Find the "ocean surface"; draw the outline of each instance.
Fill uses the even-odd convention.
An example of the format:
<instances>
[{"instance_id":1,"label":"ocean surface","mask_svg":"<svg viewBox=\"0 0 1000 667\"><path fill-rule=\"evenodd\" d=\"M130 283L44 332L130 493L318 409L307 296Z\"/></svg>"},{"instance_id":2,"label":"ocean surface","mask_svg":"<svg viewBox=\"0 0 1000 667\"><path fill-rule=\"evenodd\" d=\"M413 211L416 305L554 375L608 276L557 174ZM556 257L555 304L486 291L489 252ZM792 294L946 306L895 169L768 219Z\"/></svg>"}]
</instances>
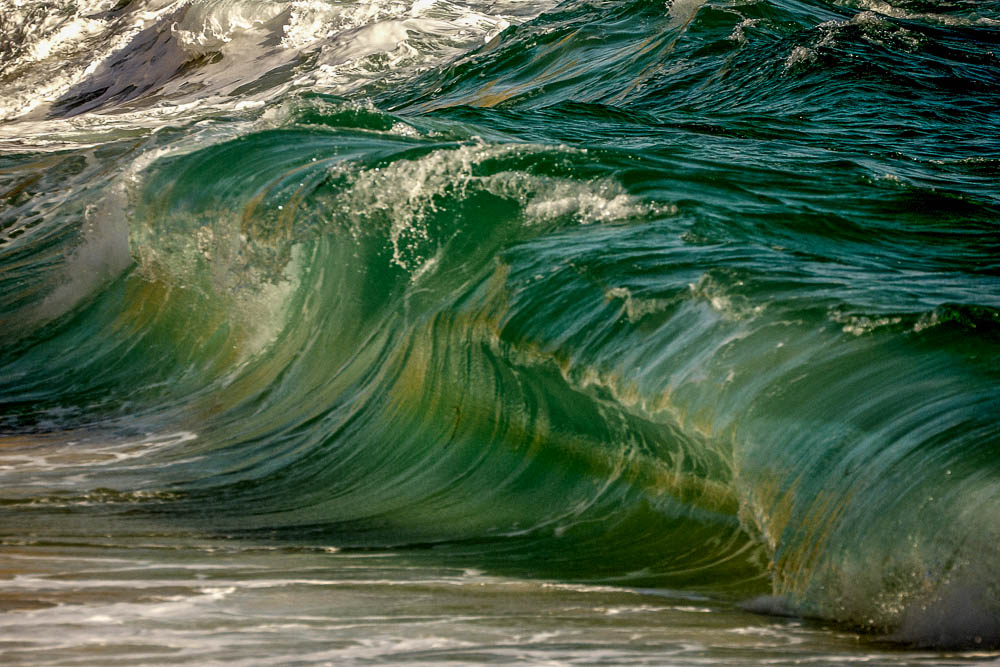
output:
<instances>
[{"instance_id":1,"label":"ocean surface","mask_svg":"<svg viewBox=\"0 0 1000 667\"><path fill-rule=\"evenodd\" d=\"M371 665L375 664L958 665L1000 662L1000 1L947 0L0 0L0 661L5 665Z\"/></svg>"}]
</instances>

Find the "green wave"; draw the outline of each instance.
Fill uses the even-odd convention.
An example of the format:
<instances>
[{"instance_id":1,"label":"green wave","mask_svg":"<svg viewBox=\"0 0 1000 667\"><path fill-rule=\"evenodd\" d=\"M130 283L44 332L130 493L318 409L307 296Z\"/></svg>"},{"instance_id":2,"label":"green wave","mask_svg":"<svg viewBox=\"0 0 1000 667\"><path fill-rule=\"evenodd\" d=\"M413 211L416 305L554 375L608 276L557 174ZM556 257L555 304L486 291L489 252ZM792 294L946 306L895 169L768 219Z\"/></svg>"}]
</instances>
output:
<instances>
[{"instance_id":1,"label":"green wave","mask_svg":"<svg viewBox=\"0 0 1000 667\"><path fill-rule=\"evenodd\" d=\"M0 424L9 441L127 443L40 470L39 479L62 490L61 464L83 475L82 496L224 535L248 534L361 548L399 546L440 550L444 558L533 576L695 589L751 601L753 609L826 618L905 641L947 645L1000 641L998 428L1000 316L996 277L995 119L984 112L1000 95L984 51L997 37L956 7L940 22L916 7L899 16L819 2L724 3L567 2L400 86L369 89L375 103L297 90L215 120L195 119L51 152L4 153L0 167L3 230L0 320L10 335L0 348ZM5 500L17 505L32 493L17 486Z\"/></svg>"}]
</instances>

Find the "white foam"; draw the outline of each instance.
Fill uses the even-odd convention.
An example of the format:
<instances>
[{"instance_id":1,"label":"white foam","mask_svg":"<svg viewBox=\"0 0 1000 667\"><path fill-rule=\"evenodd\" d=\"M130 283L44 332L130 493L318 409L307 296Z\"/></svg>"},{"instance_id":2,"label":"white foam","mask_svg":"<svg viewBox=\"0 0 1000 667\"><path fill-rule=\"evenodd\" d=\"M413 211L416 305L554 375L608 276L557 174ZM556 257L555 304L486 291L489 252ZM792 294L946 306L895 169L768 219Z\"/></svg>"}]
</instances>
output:
<instances>
[{"instance_id":1,"label":"white foam","mask_svg":"<svg viewBox=\"0 0 1000 667\"><path fill-rule=\"evenodd\" d=\"M264 26L286 10L280 3L252 2L237 0L217 0L211 3L193 3L183 14L180 20L172 24L170 28L177 40L190 55L199 56L219 51L239 37L258 31L264 31ZM261 37L267 37L262 32Z\"/></svg>"},{"instance_id":2,"label":"white foam","mask_svg":"<svg viewBox=\"0 0 1000 667\"><path fill-rule=\"evenodd\" d=\"M263 103L297 86L339 94L354 92L372 84L406 78L454 58L488 40L512 24L532 17L554 5L556 0L503 0L499 2L428 0L377 0L365 3L322 2L318 0L298 0L282 3L253 0L149 0L134 2L115 12L116 0L17 0L12 7L0 7L0 25L15 26L18 43L0 52L0 119L38 120L53 102L72 94L126 94L125 83L155 94L156 103L137 104L143 114L184 104L215 105L240 102ZM306 60L312 62L308 72L271 77L254 92L247 92L244 86L280 69ZM98 116L136 111L135 104L87 112ZM211 61L203 61L176 76L186 64L211 55Z\"/></svg>"},{"instance_id":3,"label":"white foam","mask_svg":"<svg viewBox=\"0 0 1000 667\"><path fill-rule=\"evenodd\" d=\"M164 458L152 454L167 454L196 439L198 435L187 430L173 433L150 434L138 439L119 441L68 441L27 443L23 446L5 448L0 454L0 482L9 489L35 487L76 489L108 471L160 469ZM98 491L88 495L63 498L57 496L34 499L34 504L59 505L74 505L103 504L113 500L125 501L168 499L174 496L169 492L150 492L139 489L110 497ZM58 481L50 475L58 472Z\"/></svg>"},{"instance_id":4,"label":"white foam","mask_svg":"<svg viewBox=\"0 0 1000 667\"><path fill-rule=\"evenodd\" d=\"M669 3L668 13L671 20L670 22L671 26L685 26L690 23L706 0L674 0Z\"/></svg>"},{"instance_id":5,"label":"white foam","mask_svg":"<svg viewBox=\"0 0 1000 667\"><path fill-rule=\"evenodd\" d=\"M605 290L604 294L606 301L622 301L624 311L630 323L636 323L648 315L664 311L676 302L676 299L654 298L644 298L635 296L627 287L612 287Z\"/></svg>"},{"instance_id":6,"label":"white foam","mask_svg":"<svg viewBox=\"0 0 1000 667\"><path fill-rule=\"evenodd\" d=\"M928 11L912 11L904 6L883 0L841 0L840 4L894 18L910 20L918 20L952 26L969 26L973 25L990 26L1000 25L1000 21L995 18L981 16L973 10L960 13L939 13ZM921 3L921 8L926 9L928 5Z\"/></svg>"},{"instance_id":7,"label":"white foam","mask_svg":"<svg viewBox=\"0 0 1000 667\"><path fill-rule=\"evenodd\" d=\"M71 252L63 266L63 278L33 311L24 315L26 319L40 321L50 320L70 310L86 297L100 287L121 274L131 263L128 226L124 218L124 196L121 190L113 188L100 202L85 209L81 243Z\"/></svg>"},{"instance_id":8,"label":"white foam","mask_svg":"<svg viewBox=\"0 0 1000 667\"><path fill-rule=\"evenodd\" d=\"M866 11L861 11L846 20L832 20L817 25L818 37L811 45L795 45L785 59L784 68L786 73L818 62L819 54L818 49L835 44L845 29L850 29L851 39L859 38L873 44L916 52L922 48L928 39L923 34L908 29L902 25L889 21L886 17L905 18L911 20L931 20L948 23L952 22L936 15L915 15L893 10L891 6L878 0L862 0L857 6ZM955 21L962 23L957 17Z\"/></svg>"},{"instance_id":9,"label":"white foam","mask_svg":"<svg viewBox=\"0 0 1000 667\"><path fill-rule=\"evenodd\" d=\"M113 8L117 3L113 0L92 0L88 1L60 0L53 6L51 2L20 0L12 7L0 7L0 18L5 26L19 26L22 41L9 57L0 62L0 72L8 81L0 87L0 121L22 116L41 106L54 101L95 71L99 65L127 46L135 35L183 3L150 1L146 3L146 11L134 14L131 22L92 18Z\"/></svg>"},{"instance_id":10,"label":"white foam","mask_svg":"<svg viewBox=\"0 0 1000 667\"><path fill-rule=\"evenodd\" d=\"M886 315L882 316L853 314L846 313L836 310L831 310L828 317L834 322L841 325L842 332L860 336L888 327L893 327L902 323L902 316Z\"/></svg>"},{"instance_id":11,"label":"white foam","mask_svg":"<svg viewBox=\"0 0 1000 667\"><path fill-rule=\"evenodd\" d=\"M359 237L371 233L372 212L385 218L393 263L412 272L433 267L427 264L439 250L429 233L427 225L429 217L438 210L438 202L443 198L461 199L471 190L481 190L513 201L522 207L522 222L529 225L562 221L578 224L618 221L662 211L652 204L634 198L616 181L609 179L585 181L511 171L482 175L476 174L478 165L488 160L560 151L581 154L585 152L575 149L524 144L496 144L475 143L434 151L415 160L398 160L386 166L356 172L356 166L349 164L338 164L331 169L336 176L350 179L351 187L339 197L338 209L341 216L347 218L353 233Z\"/></svg>"},{"instance_id":12,"label":"white foam","mask_svg":"<svg viewBox=\"0 0 1000 667\"><path fill-rule=\"evenodd\" d=\"M797 45L792 50L787 57L785 63L784 67L786 71L790 71L800 66L810 64L816 61L817 57L817 53L814 49Z\"/></svg>"},{"instance_id":13,"label":"white foam","mask_svg":"<svg viewBox=\"0 0 1000 667\"><path fill-rule=\"evenodd\" d=\"M703 274L696 283L689 284L690 294L694 298L708 304L714 310L728 320L743 320L755 317L761 314L767 307L762 304L754 304L747 298L733 291L730 286L723 285L710 274ZM733 286L737 287L743 284L738 281Z\"/></svg>"}]
</instances>

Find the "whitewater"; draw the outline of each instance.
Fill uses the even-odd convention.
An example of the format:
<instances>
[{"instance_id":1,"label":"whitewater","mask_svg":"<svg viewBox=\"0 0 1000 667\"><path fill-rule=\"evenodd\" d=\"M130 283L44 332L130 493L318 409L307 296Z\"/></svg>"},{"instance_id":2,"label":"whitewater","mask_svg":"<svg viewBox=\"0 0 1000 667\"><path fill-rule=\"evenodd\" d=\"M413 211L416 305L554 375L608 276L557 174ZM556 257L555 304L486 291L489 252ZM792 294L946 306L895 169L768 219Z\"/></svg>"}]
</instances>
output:
<instances>
[{"instance_id":1,"label":"whitewater","mask_svg":"<svg viewBox=\"0 0 1000 667\"><path fill-rule=\"evenodd\" d=\"M670 664L976 664L1000 661L1000 1L889 0L7 0L0 2L0 564L0 662L13 665Z\"/></svg>"}]
</instances>

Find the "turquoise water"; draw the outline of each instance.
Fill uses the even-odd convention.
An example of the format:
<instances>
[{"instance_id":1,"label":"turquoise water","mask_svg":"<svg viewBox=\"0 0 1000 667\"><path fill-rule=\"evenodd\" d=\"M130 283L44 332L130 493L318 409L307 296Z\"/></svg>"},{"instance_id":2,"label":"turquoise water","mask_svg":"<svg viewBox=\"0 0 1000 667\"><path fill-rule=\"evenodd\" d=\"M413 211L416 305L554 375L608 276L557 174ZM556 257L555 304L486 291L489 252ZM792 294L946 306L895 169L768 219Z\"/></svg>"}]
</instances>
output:
<instances>
[{"instance_id":1,"label":"turquoise water","mask_svg":"<svg viewBox=\"0 0 1000 667\"><path fill-rule=\"evenodd\" d=\"M0 191L0 618L5 662L29 664L333 664L481 662L694 664L969 663L1000 658L1000 235L1000 3L843 1L515 2L58 0L0 7Z\"/></svg>"}]
</instances>

